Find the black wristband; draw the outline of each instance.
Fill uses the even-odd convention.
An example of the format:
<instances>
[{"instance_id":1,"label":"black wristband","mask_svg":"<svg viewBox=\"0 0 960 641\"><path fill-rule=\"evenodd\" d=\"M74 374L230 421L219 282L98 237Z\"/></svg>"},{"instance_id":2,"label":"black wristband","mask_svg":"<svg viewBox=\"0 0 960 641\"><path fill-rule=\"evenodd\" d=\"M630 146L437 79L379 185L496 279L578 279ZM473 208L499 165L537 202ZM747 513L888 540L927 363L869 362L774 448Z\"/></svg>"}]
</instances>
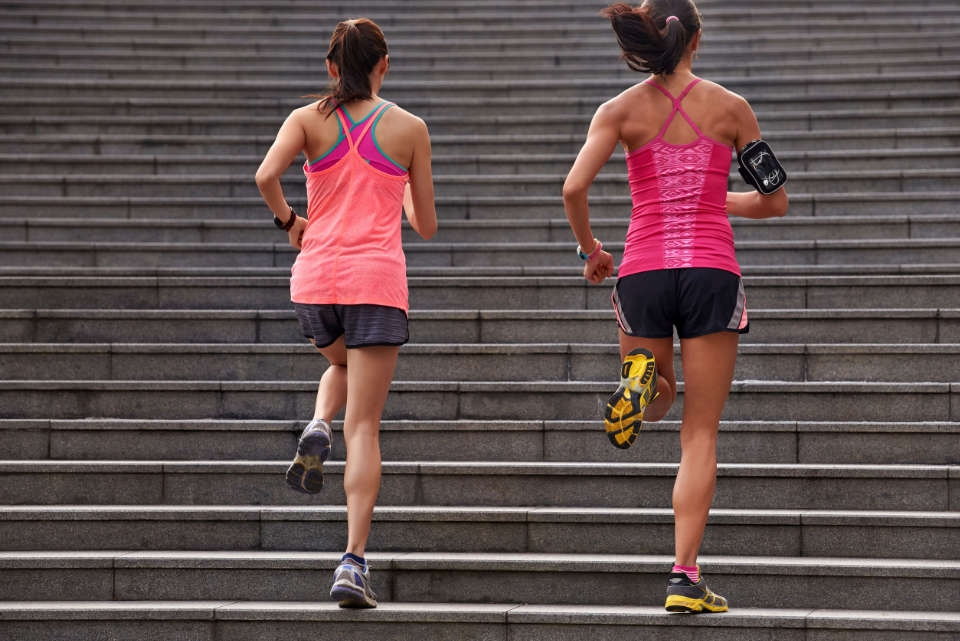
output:
<instances>
[{"instance_id":1,"label":"black wristband","mask_svg":"<svg viewBox=\"0 0 960 641\"><path fill-rule=\"evenodd\" d=\"M298 216L296 212L293 208L288 205L290 211L290 215L289 219L285 222L281 221L278 217L274 216L274 222L275 226L284 231L289 231L293 226Z\"/></svg>"}]
</instances>

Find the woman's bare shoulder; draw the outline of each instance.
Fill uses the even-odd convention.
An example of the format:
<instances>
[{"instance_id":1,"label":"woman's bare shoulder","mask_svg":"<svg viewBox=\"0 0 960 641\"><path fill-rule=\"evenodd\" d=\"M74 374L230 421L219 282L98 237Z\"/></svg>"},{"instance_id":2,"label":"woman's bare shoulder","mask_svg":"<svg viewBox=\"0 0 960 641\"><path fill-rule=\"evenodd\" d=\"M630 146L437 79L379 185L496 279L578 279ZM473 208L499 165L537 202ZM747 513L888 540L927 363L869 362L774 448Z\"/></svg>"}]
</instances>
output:
<instances>
[{"instance_id":1,"label":"woman's bare shoulder","mask_svg":"<svg viewBox=\"0 0 960 641\"><path fill-rule=\"evenodd\" d=\"M319 118L324 119L328 114L322 109L324 100L318 100L313 102L296 108L291 112L290 117L304 125L310 124L314 119Z\"/></svg>"},{"instance_id":2,"label":"woman's bare shoulder","mask_svg":"<svg viewBox=\"0 0 960 641\"><path fill-rule=\"evenodd\" d=\"M396 119L414 126L420 124L424 124L424 122L421 118L401 107L395 103L392 103L393 107L389 109L387 113L392 115Z\"/></svg>"},{"instance_id":3,"label":"woman's bare shoulder","mask_svg":"<svg viewBox=\"0 0 960 641\"><path fill-rule=\"evenodd\" d=\"M751 110L748 101L740 95L711 80L702 79L700 83L705 94L705 98L713 105L717 108L727 111L731 115L740 115L746 110Z\"/></svg>"},{"instance_id":4,"label":"woman's bare shoulder","mask_svg":"<svg viewBox=\"0 0 960 641\"><path fill-rule=\"evenodd\" d=\"M426 134L427 130L427 126L423 119L395 104L387 110L383 117L384 123L392 129L402 132L408 135L417 135Z\"/></svg>"}]
</instances>

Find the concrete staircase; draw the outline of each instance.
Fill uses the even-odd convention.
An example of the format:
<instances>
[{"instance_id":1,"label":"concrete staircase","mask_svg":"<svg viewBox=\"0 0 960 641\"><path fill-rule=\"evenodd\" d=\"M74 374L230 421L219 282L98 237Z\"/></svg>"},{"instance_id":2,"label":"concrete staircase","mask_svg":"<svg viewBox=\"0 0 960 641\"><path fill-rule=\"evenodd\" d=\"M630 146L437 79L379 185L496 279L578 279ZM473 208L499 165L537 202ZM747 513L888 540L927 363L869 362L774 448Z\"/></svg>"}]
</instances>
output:
<instances>
[{"instance_id":1,"label":"concrete staircase","mask_svg":"<svg viewBox=\"0 0 960 641\"><path fill-rule=\"evenodd\" d=\"M954 640L960 637L960 304L960 6L946 0L700 0L707 28L698 72L746 95L791 173L791 212L785 220L733 222L751 308L752 332L745 338L721 432L719 483L701 559L711 585L732 601L731 614L713 617L671 617L662 611L663 586L672 556L670 492L678 454L679 407L624 453L610 447L597 420L619 365L608 288L585 284L561 207L560 188L597 103L639 79L625 71L600 7L569 0L370 0L365 2L35 0L0 3L0 570L0 638L19 639L469 639ZM370 545L379 610L343 612L326 599L332 570L346 539L341 442L337 439L324 493L312 499L288 491L281 478L311 407L324 360L300 339L288 299L289 250L257 194L252 175L286 112L323 87L323 53L334 22L362 13L385 29L394 65L383 94L426 118L433 136L441 229L429 244L407 233L413 343L404 348L383 426L384 481ZM596 234L619 253L630 209L622 157L617 155L590 192ZM292 202L304 204L302 177L295 163L285 181Z\"/></svg>"}]
</instances>

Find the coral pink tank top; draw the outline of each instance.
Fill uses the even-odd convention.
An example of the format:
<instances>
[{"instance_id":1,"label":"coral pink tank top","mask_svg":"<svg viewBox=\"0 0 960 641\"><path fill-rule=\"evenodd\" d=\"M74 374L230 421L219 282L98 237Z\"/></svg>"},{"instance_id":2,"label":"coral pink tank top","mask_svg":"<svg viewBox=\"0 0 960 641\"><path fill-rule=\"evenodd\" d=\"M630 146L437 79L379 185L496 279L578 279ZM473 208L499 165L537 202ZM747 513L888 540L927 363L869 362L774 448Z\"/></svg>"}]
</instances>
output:
<instances>
[{"instance_id":1,"label":"coral pink tank top","mask_svg":"<svg viewBox=\"0 0 960 641\"><path fill-rule=\"evenodd\" d=\"M717 142L704 135L681 107L682 100L700 80L696 78L677 99L652 79L648 82L672 100L673 109L656 138L626 156L633 207L622 262L617 273L621 277L646 271L698 267L722 269L740 275L740 268L735 256L732 230L726 211L726 199L732 147ZM685 145L676 145L667 142L662 138L678 112L698 136L697 140Z\"/></svg>"},{"instance_id":2,"label":"coral pink tank top","mask_svg":"<svg viewBox=\"0 0 960 641\"><path fill-rule=\"evenodd\" d=\"M355 134L345 122L338 108L335 112L350 145L346 154L332 165L319 171L311 171L309 162L304 164L308 201L308 223L304 233L302 248L292 269L291 298L293 302L311 304L374 304L408 310L408 295L405 258L401 242L401 223L403 196L408 174L395 175L377 168L362 157L357 149L389 102L377 108L359 133Z\"/></svg>"}]
</instances>

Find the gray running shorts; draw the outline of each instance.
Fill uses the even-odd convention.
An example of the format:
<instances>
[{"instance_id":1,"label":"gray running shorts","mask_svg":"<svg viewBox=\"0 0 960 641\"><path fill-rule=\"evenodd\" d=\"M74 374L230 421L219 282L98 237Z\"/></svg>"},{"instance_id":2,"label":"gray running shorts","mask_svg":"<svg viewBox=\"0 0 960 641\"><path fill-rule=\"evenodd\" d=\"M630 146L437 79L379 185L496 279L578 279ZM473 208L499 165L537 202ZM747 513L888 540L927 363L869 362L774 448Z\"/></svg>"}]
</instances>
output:
<instances>
[{"instance_id":1,"label":"gray running shorts","mask_svg":"<svg viewBox=\"0 0 960 641\"><path fill-rule=\"evenodd\" d=\"M407 314L398 308L369 304L350 305L293 303L302 333L305 337L313 340L317 348L328 347L343 335L346 348L354 348L376 346L397 346L405 344L409 339Z\"/></svg>"}]
</instances>

